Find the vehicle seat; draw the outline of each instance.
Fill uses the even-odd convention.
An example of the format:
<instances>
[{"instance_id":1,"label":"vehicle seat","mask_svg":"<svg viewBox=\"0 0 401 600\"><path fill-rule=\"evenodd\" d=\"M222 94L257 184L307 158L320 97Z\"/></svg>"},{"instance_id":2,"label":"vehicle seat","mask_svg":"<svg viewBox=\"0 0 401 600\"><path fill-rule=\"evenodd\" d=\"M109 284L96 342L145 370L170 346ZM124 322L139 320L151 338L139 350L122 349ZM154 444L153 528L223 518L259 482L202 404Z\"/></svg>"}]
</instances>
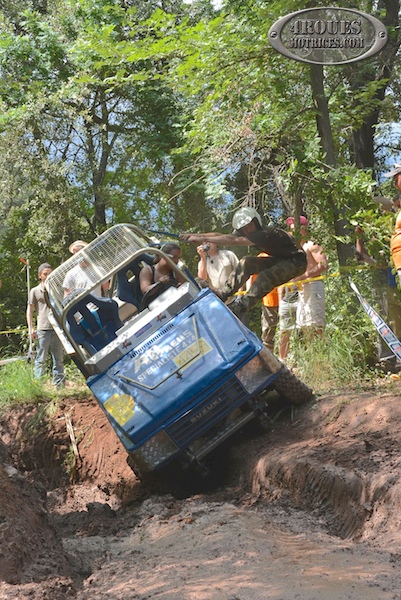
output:
<instances>
[{"instance_id":1,"label":"vehicle seat","mask_svg":"<svg viewBox=\"0 0 401 600\"><path fill-rule=\"evenodd\" d=\"M123 324L118 315L118 305L112 298L101 298L88 293L87 295L73 306L67 313L67 321L69 325L71 335L76 343L80 344L90 355L94 354L105 346L117 337L116 332ZM79 312L82 318L78 321L75 316Z\"/></svg>"},{"instance_id":2,"label":"vehicle seat","mask_svg":"<svg viewBox=\"0 0 401 600\"><path fill-rule=\"evenodd\" d=\"M134 305L138 310L140 307L143 295L140 289L139 276L141 268L141 262L151 265L154 261L154 256L149 254L143 253L117 273L117 285L116 296L123 301ZM128 276L130 271L133 276Z\"/></svg>"}]
</instances>

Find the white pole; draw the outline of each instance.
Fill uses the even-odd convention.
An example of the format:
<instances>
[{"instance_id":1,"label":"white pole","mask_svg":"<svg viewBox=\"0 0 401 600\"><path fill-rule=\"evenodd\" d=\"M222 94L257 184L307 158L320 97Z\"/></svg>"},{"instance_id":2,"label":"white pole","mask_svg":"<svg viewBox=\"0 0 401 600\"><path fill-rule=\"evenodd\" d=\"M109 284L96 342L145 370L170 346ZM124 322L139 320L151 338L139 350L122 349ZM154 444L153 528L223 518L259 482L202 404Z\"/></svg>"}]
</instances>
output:
<instances>
[{"instance_id":1,"label":"white pole","mask_svg":"<svg viewBox=\"0 0 401 600\"><path fill-rule=\"evenodd\" d=\"M27 289L27 307L29 306L30 300L30 264L29 259L26 259L25 262L26 267ZM29 344L28 351L27 355L28 361L32 359L33 348L33 344L31 336L29 336Z\"/></svg>"}]
</instances>

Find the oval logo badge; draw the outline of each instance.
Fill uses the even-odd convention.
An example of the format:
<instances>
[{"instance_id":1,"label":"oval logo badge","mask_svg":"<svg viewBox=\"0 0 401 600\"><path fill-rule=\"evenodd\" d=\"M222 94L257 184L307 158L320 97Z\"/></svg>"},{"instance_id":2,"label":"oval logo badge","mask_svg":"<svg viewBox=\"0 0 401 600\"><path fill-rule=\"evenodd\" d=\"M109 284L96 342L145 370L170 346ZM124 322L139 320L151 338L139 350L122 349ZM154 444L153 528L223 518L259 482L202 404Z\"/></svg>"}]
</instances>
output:
<instances>
[{"instance_id":1,"label":"oval logo badge","mask_svg":"<svg viewBox=\"0 0 401 600\"><path fill-rule=\"evenodd\" d=\"M269 41L276 50L287 57L301 62L326 65L335 65L358 61L377 54L386 44L388 37L387 30L383 23L374 17L356 10L327 7L301 10L290 14L278 20L271 28L269 32Z\"/></svg>"}]
</instances>

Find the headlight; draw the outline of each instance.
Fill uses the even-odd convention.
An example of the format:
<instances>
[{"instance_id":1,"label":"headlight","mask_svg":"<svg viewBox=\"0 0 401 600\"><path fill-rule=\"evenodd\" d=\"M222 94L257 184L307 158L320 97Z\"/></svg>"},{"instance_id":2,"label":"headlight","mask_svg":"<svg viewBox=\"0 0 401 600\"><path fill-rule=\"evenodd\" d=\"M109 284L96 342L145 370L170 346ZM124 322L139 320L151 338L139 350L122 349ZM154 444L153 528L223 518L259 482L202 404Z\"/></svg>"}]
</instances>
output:
<instances>
[{"instance_id":1,"label":"headlight","mask_svg":"<svg viewBox=\"0 0 401 600\"><path fill-rule=\"evenodd\" d=\"M259 356L256 356L236 372L236 376L242 385L249 394L251 394L257 389L267 382L266 381L272 374L271 370L260 360Z\"/></svg>"},{"instance_id":2,"label":"headlight","mask_svg":"<svg viewBox=\"0 0 401 600\"><path fill-rule=\"evenodd\" d=\"M141 453L145 460L154 468L155 468L178 451L178 447L164 431L161 431L141 446L137 451Z\"/></svg>"}]
</instances>

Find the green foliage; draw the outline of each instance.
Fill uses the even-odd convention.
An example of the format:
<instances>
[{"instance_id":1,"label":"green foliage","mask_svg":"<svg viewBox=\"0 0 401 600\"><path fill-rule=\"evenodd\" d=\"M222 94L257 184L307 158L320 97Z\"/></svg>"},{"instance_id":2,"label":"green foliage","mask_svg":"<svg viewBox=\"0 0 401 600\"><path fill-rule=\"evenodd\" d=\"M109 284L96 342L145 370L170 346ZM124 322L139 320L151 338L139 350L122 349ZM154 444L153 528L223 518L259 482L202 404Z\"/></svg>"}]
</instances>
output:
<instances>
[{"instance_id":1,"label":"green foliage","mask_svg":"<svg viewBox=\"0 0 401 600\"><path fill-rule=\"evenodd\" d=\"M207 0L186 4L178 0L165 1L65 0L49 3L8 1L0 8L0 67L2 75L0 83L0 240L2 328L21 327L25 320L26 284L18 256L29 258L34 268L45 259L56 265L68 257L68 244L75 238L90 240L114 222L132 221L145 228L173 231L228 230L231 210L245 201L279 224L290 212L304 210L312 222L312 232L328 252L331 270L335 272L342 246L354 243L353 224L363 219L369 249L378 254L386 248L386 232L381 216L370 200L375 167L379 172L388 153L398 153L398 133L390 141L385 121L399 121L401 89L398 49L400 34L396 0L381 6L378 15L389 26L390 40L381 54L364 62L324 68L324 88L333 142L334 164L327 165L312 92L310 67L277 55L268 42L268 29L282 14L308 7L307 3L280 0L250 1L225 0L222 10L216 11ZM350 2L346 5L376 14L371 2ZM184 257L192 268L196 263L196 254L184 247ZM339 304L335 319L344 314L344 306ZM387 148L374 147L375 140ZM390 191L391 181L382 186Z\"/></svg>"},{"instance_id":2,"label":"green foliage","mask_svg":"<svg viewBox=\"0 0 401 600\"><path fill-rule=\"evenodd\" d=\"M34 378L32 365L22 360L0 366L1 373L0 384L0 411L20 403L32 403L40 401L45 395L44 387L42 382Z\"/></svg>"},{"instance_id":3,"label":"green foliage","mask_svg":"<svg viewBox=\"0 0 401 600\"><path fill-rule=\"evenodd\" d=\"M34 377L33 370L33 364L23 360L19 360L0 366L0 412L19 404L41 404L38 416L39 421L43 420L44 416L49 417L53 416L59 403L65 398L85 398L90 394L82 374L72 362L66 361L65 374L68 383L67 387L57 388L50 383L50 377L39 380Z\"/></svg>"},{"instance_id":4,"label":"green foliage","mask_svg":"<svg viewBox=\"0 0 401 600\"><path fill-rule=\"evenodd\" d=\"M297 374L318 393L325 393L347 388L360 388L365 386L375 378L374 372L367 369L367 360L372 349L363 334L362 328L349 322L346 329L341 329L335 326L328 325L323 336L305 340L301 337L293 337L291 354L289 358L292 364L296 365Z\"/></svg>"},{"instance_id":5,"label":"green foliage","mask_svg":"<svg viewBox=\"0 0 401 600\"><path fill-rule=\"evenodd\" d=\"M380 313L379 294L376 290L381 290L383 283L382 272L377 269L355 264L340 277L330 277L325 281L326 297L326 325L323 337L304 338L297 330L291 339L289 359L291 364L296 366L299 376L311 385L317 392L324 393L345 387L353 388L368 385L379 373L374 369L377 362L377 331L361 306L358 299L349 284L349 276L354 281L363 297Z\"/></svg>"},{"instance_id":6,"label":"green foliage","mask_svg":"<svg viewBox=\"0 0 401 600\"><path fill-rule=\"evenodd\" d=\"M390 262L391 258L390 249L390 239L394 231L396 214L389 211L384 211L376 203L372 208L368 207L359 210L354 214L350 220L350 224L355 228L361 228L362 232L360 235L370 256L376 260L378 265L387 266Z\"/></svg>"}]
</instances>

